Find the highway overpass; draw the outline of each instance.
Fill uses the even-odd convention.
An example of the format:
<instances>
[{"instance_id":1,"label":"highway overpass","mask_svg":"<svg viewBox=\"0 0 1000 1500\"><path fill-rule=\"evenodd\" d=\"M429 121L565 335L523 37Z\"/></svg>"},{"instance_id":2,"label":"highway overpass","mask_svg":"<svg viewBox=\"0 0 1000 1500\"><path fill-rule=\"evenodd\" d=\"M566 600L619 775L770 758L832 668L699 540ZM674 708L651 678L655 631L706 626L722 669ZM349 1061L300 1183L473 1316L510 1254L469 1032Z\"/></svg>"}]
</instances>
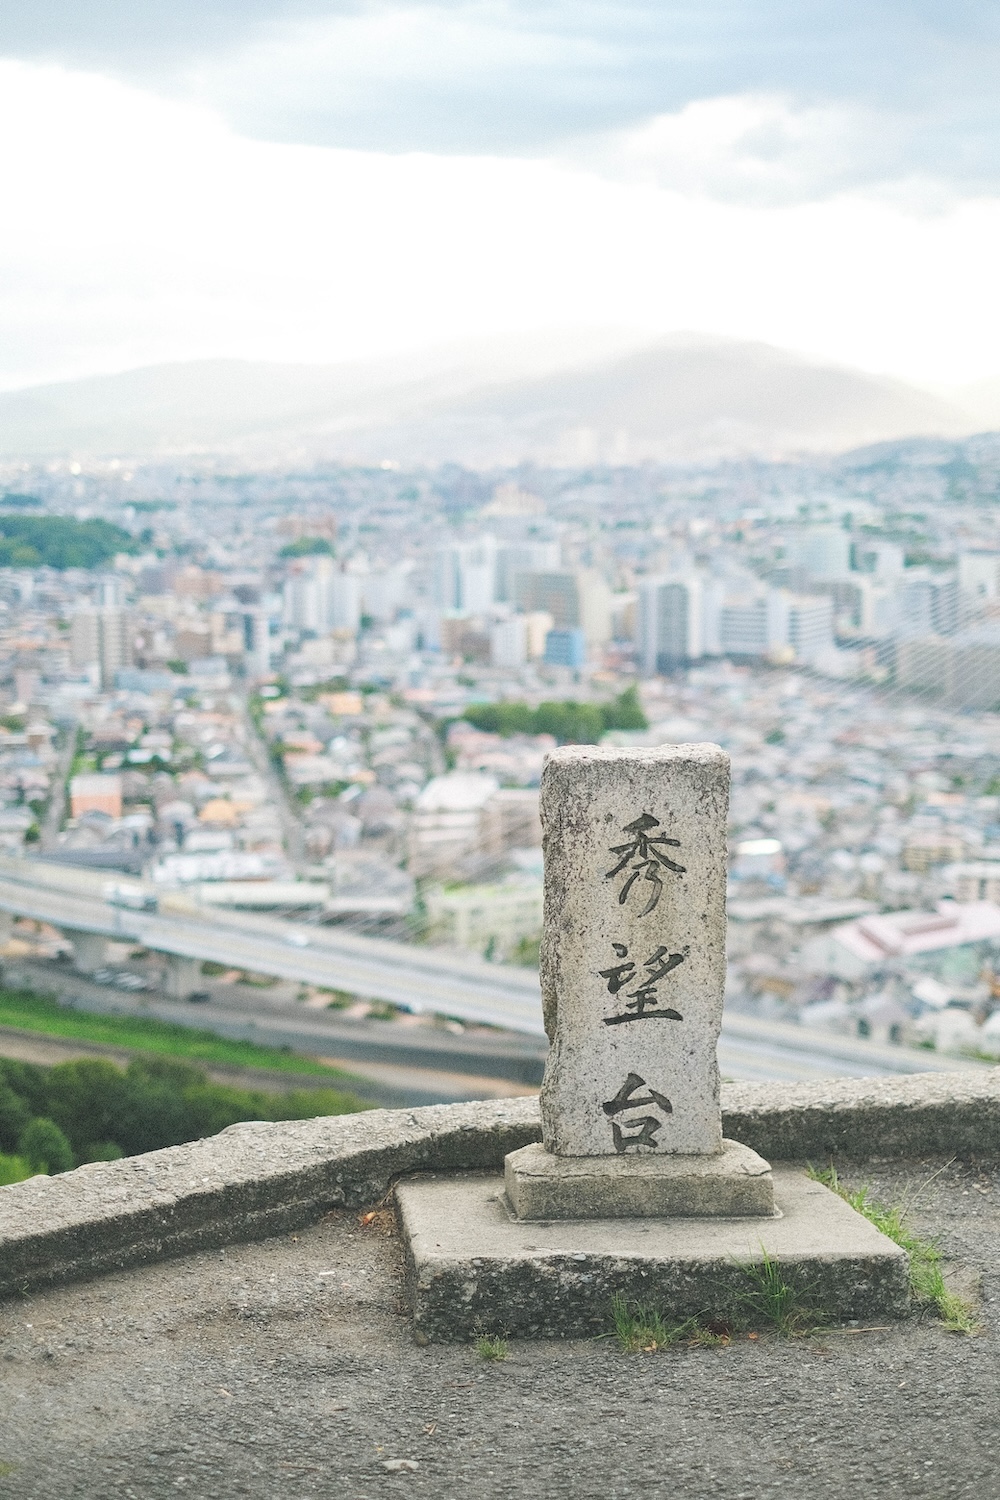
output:
<instances>
[{"instance_id":1,"label":"highway overpass","mask_svg":"<svg viewBox=\"0 0 1000 1500\"><path fill-rule=\"evenodd\" d=\"M199 987L198 969L205 960L298 982L336 989L420 1011L430 1011L539 1036L544 1034L538 976L531 970L493 965L464 954L389 941L259 914L199 907L180 893L160 894L158 911L137 910L104 901L101 890L116 883L107 876L27 859L0 861L0 911L49 923L61 931L79 948L81 969L98 968L101 960L88 938L132 942L178 961L169 987L178 999Z\"/></svg>"},{"instance_id":2,"label":"highway overpass","mask_svg":"<svg viewBox=\"0 0 1000 1500\"><path fill-rule=\"evenodd\" d=\"M81 955L81 970L98 968L103 960L93 944L105 939L126 941L164 955L169 959L167 995L175 1001L204 986L199 969L204 960L381 1001L415 1011L437 1013L538 1038L544 1037L538 976L534 971L492 964L447 950L420 947L265 915L201 907L180 893L160 894L158 911L134 910L102 899L110 877L39 861L0 859L0 912L41 920L63 931ZM734 1077L795 1079L816 1076L860 1076L979 1068L984 1064L898 1047L881 1047L850 1038L727 1013L719 1051L722 1073ZM257 1003L241 998L242 1019L228 1016L228 1034L241 1034L306 1051L316 1050L335 1019L330 1013L273 1016L263 996ZM171 1018L212 1025L203 1008L171 1007Z\"/></svg>"}]
</instances>

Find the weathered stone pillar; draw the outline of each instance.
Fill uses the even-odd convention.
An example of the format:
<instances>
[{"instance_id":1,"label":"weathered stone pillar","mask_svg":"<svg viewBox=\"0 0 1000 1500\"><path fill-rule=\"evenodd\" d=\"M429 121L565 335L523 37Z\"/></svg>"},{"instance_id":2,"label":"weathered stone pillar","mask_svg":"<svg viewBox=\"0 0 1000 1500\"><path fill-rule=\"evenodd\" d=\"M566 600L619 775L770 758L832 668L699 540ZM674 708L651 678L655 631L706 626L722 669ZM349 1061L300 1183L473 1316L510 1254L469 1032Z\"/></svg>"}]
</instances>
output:
<instances>
[{"instance_id":1,"label":"weathered stone pillar","mask_svg":"<svg viewBox=\"0 0 1000 1500\"><path fill-rule=\"evenodd\" d=\"M519 1216L551 1217L655 1213L765 1213L771 1211L771 1180L767 1164L743 1147L723 1142L716 1049L721 1026L726 965L725 903L729 758L712 744L634 750L570 747L555 751L546 762L541 795L546 881L541 980L547 1030L552 1043L541 1096L544 1148L530 1147L509 1159L506 1190Z\"/></svg>"}]
</instances>

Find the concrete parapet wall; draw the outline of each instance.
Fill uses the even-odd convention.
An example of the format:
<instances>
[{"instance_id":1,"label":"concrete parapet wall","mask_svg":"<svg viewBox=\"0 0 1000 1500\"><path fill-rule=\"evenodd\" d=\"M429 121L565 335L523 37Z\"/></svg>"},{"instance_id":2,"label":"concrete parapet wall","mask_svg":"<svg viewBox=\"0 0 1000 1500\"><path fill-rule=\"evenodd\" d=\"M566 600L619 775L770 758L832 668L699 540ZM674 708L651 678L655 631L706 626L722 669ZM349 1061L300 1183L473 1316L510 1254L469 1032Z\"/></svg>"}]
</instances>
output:
<instances>
[{"instance_id":1,"label":"concrete parapet wall","mask_svg":"<svg viewBox=\"0 0 1000 1500\"><path fill-rule=\"evenodd\" d=\"M833 1079L807 1083L731 1084L722 1089L724 1135L748 1145L769 1160L809 1160L820 1162L835 1155L852 1161L940 1155L1000 1157L1000 1072L999 1068L979 1072L931 1073L856 1079Z\"/></svg>"},{"instance_id":2,"label":"concrete parapet wall","mask_svg":"<svg viewBox=\"0 0 1000 1500\"><path fill-rule=\"evenodd\" d=\"M381 1200L399 1175L424 1170L500 1170L505 1154L541 1138L537 1099L525 1098L362 1114L293 1122L236 1124L215 1137L111 1163L93 1164L53 1178L41 1177L0 1190L0 1296L14 1296L41 1288L190 1252L263 1237L305 1225L332 1207L359 1207ZM773 1161L917 1157L927 1155L1000 1157L1000 1070L985 1072L821 1081L813 1084L732 1084L723 1090L724 1132Z\"/></svg>"}]
</instances>

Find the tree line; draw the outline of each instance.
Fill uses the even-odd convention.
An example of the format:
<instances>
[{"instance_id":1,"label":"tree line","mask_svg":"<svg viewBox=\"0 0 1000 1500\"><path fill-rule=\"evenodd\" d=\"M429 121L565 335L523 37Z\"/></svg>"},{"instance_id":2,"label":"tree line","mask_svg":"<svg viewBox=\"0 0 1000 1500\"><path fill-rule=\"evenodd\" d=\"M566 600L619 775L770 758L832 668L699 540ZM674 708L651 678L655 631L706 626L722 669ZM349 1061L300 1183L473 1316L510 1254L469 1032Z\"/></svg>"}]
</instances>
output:
<instances>
[{"instance_id":1,"label":"tree line","mask_svg":"<svg viewBox=\"0 0 1000 1500\"><path fill-rule=\"evenodd\" d=\"M572 700L544 702L533 708L525 702L511 701L471 705L462 716L479 729L508 737L515 734L552 734L560 744L596 744L606 732L613 730L642 730L648 728L648 721L639 702L637 688L633 685L606 703L577 702Z\"/></svg>"},{"instance_id":2,"label":"tree line","mask_svg":"<svg viewBox=\"0 0 1000 1500\"><path fill-rule=\"evenodd\" d=\"M102 1059L82 1059L46 1067L0 1058L0 1186L40 1173L58 1174L88 1162L113 1160L213 1135L235 1123L251 1120L280 1121L350 1113L369 1107L349 1093L323 1088L273 1093L213 1083L202 1069L168 1059L143 1056L123 1068Z\"/></svg>"},{"instance_id":3,"label":"tree line","mask_svg":"<svg viewBox=\"0 0 1000 1500\"><path fill-rule=\"evenodd\" d=\"M121 527L100 518L79 521L71 517L43 515L0 514L0 566L18 567L89 568L100 566L118 553L134 553L138 548L137 539Z\"/></svg>"}]
</instances>

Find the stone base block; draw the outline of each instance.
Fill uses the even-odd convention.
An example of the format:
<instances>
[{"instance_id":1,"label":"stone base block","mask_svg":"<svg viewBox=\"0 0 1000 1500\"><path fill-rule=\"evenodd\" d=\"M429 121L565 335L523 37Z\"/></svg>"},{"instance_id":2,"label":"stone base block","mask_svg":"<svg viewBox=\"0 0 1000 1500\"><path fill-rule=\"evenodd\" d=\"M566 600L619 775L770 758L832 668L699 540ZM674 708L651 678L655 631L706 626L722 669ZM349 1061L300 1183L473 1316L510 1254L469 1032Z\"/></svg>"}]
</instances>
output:
<instances>
[{"instance_id":1,"label":"stone base block","mask_svg":"<svg viewBox=\"0 0 1000 1500\"><path fill-rule=\"evenodd\" d=\"M904 1316L909 1306L908 1257L831 1191L791 1168L775 1168L773 1175L777 1216L769 1219L662 1219L539 1222L513 1219L506 1204L503 1180L497 1175L441 1175L401 1181L395 1190L407 1252L409 1295L418 1342L467 1340L485 1332L503 1332L513 1337L586 1337L610 1331L613 1293L658 1307L665 1316L681 1319L700 1314L722 1318L746 1312L747 1264L760 1262L765 1254L779 1264L782 1275L833 1321Z\"/></svg>"},{"instance_id":2,"label":"stone base block","mask_svg":"<svg viewBox=\"0 0 1000 1500\"><path fill-rule=\"evenodd\" d=\"M773 1182L770 1165L750 1148L726 1140L719 1155L623 1155L600 1157L559 1157L545 1150L541 1144L532 1144L508 1155L505 1160L505 1185L508 1202L516 1218L524 1220L577 1220L688 1217L768 1217L774 1214Z\"/></svg>"}]
</instances>

